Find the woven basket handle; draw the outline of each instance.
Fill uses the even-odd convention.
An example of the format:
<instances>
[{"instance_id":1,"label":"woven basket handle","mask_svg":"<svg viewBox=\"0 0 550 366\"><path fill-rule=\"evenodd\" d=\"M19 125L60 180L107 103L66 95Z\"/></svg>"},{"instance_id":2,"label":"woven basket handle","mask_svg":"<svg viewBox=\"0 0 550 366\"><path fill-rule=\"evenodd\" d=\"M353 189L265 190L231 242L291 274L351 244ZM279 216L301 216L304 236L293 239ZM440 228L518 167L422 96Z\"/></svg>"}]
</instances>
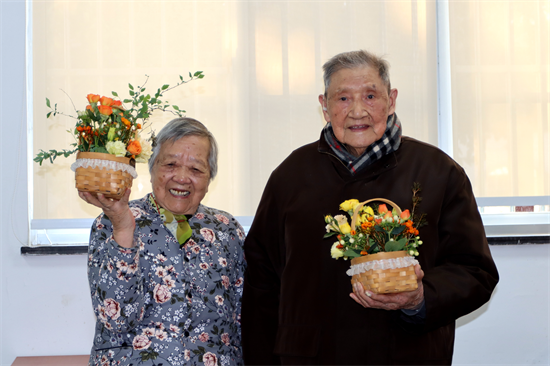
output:
<instances>
[{"instance_id":1,"label":"woven basket handle","mask_svg":"<svg viewBox=\"0 0 550 366\"><path fill-rule=\"evenodd\" d=\"M396 210L399 216L402 212L398 205L391 201L387 199L381 198L375 198L360 203L355 209L352 218L351 229L355 231L356 224L358 217L358 213L364 205L370 202L377 201L381 201L386 203L392 206L392 208Z\"/></svg>"}]
</instances>

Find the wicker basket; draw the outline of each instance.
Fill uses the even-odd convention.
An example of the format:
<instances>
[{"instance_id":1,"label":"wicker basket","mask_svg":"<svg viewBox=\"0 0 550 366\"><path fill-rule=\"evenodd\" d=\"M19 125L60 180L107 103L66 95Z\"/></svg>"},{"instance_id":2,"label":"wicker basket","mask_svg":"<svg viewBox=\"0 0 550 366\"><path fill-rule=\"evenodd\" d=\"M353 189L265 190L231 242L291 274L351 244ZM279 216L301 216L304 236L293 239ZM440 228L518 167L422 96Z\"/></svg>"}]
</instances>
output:
<instances>
[{"instance_id":1,"label":"wicker basket","mask_svg":"<svg viewBox=\"0 0 550 366\"><path fill-rule=\"evenodd\" d=\"M417 289L417 278L414 269L414 264L408 266L399 268L371 269L361 273L353 275L351 281L352 285L358 282L362 284L364 289L376 293L393 293L411 291ZM410 257L406 251L397 251L393 252L381 252L351 259L352 266L367 262L378 261L383 266L393 260L398 260L402 258ZM363 201L355 210L352 219L351 229L355 230L358 214L362 207L366 204L373 201L380 201L390 204L399 215L402 211L396 204L389 200L380 198Z\"/></svg>"},{"instance_id":2,"label":"wicker basket","mask_svg":"<svg viewBox=\"0 0 550 366\"><path fill-rule=\"evenodd\" d=\"M122 170L115 170L96 167L78 167L75 171L75 175L76 187L78 191L90 192L93 194L101 193L108 198L120 199L124 194L127 188L131 188L133 179L131 174ZM135 160L124 157L117 157L111 154L87 152L79 152L76 159L89 159L106 160L129 165L135 167Z\"/></svg>"}]
</instances>

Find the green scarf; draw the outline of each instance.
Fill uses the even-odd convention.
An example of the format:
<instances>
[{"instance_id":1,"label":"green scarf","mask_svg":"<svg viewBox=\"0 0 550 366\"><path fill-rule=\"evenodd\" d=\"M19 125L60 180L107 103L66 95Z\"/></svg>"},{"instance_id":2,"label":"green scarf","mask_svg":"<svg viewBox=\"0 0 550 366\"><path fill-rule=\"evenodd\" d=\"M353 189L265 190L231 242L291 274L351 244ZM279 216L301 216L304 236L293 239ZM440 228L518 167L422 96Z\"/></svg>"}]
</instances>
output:
<instances>
[{"instance_id":1,"label":"green scarf","mask_svg":"<svg viewBox=\"0 0 550 366\"><path fill-rule=\"evenodd\" d=\"M188 222L188 217L185 215L176 215L171 212L170 211L159 206L154 197L151 193L149 197L151 204L162 217L165 225L172 233L177 239L180 245L183 246L189 239L192 235L192 230Z\"/></svg>"}]
</instances>

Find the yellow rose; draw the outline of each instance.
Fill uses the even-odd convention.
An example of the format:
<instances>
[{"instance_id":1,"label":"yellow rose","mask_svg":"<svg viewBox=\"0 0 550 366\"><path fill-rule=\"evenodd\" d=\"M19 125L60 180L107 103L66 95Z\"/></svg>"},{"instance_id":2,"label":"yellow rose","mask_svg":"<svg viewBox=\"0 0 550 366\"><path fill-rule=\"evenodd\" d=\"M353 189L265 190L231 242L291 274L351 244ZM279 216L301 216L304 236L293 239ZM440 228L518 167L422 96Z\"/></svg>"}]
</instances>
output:
<instances>
[{"instance_id":1,"label":"yellow rose","mask_svg":"<svg viewBox=\"0 0 550 366\"><path fill-rule=\"evenodd\" d=\"M364 211L364 212L370 216L374 216L374 212L372 208L369 206L368 206L362 210Z\"/></svg>"},{"instance_id":2,"label":"yellow rose","mask_svg":"<svg viewBox=\"0 0 550 366\"><path fill-rule=\"evenodd\" d=\"M359 205L359 201L356 199L345 200L340 206L340 209L347 212L348 211L353 211Z\"/></svg>"},{"instance_id":3,"label":"yellow rose","mask_svg":"<svg viewBox=\"0 0 550 366\"><path fill-rule=\"evenodd\" d=\"M341 233L345 235L345 234L349 234L351 232L351 228L349 224L347 223L343 223L345 224L339 225L339 226Z\"/></svg>"}]
</instances>

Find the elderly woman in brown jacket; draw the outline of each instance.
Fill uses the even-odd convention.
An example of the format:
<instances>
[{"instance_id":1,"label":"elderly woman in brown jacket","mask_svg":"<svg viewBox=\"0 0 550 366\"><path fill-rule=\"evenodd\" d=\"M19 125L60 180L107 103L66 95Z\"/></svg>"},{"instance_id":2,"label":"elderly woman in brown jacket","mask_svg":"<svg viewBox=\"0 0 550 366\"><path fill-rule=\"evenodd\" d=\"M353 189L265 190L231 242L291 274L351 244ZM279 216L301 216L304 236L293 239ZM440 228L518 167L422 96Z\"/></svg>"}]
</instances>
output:
<instances>
[{"instance_id":1,"label":"elderly woman in brown jacket","mask_svg":"<svg viewBox=\"0 0 550 366\"><path fill-rule=\"evenodd\" d=\"M417 364L449 365L452 361L456 319L473 311L488 301L498 281L498 273L490 253L481 220L468 177L459 165L436 147L401 135L401 124L395 112L398 91L390 86L387 62L365 51L338 54L324 65L325 94L318 97L327 123L318 141L297 149L273 172L267 184L245 244L245 253L248 262L243 299L242 322L243 349L245 364L314 364L347 365ZM428 224L419 230L424 244L420 247L417 268L418 288L413 291L391 294L374 294L358 286L353 293L348 275L349 261L335 260L330 256L331 240L323 240L325 229L324 215L335 214L340 203L351 198L362 200L379 197L386 198L405 208L411 206L412 185L420 182L423 198L418 210L427 215Z\"/></svg>"}]
</instances>

